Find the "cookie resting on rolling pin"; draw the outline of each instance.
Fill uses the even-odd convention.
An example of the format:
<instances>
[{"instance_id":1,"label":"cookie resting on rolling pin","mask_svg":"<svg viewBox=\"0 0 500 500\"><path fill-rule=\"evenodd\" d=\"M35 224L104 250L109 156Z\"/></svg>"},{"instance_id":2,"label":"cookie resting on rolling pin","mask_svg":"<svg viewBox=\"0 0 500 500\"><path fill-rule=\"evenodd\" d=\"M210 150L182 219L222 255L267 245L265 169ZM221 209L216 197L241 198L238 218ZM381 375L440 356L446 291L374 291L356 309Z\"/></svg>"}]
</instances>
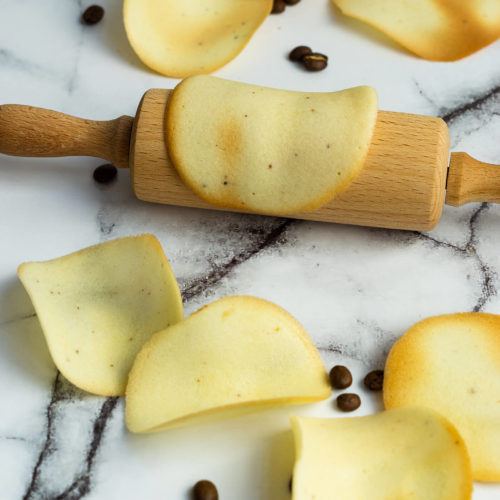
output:
<instances>
[{"instance_id":1,"label":"cookie resting on rolling pin","mask_svg":"<svg viewBox=\"0 0 500 500\"><path fill-rule=\"evenodd\" d=\"M331 93L308 93L277 90L205 76L196 76L183 81L173 90L151 89L144 94L135 117L124 116L110 121L96 122L28 106L0 105L0 153L18 156L46 157L65 156L95 156L121 167L130 167L132 188L138 198L145 201L200 208L259 213L311 220L412 230L428 230L438 223L444 203L455 206L475 201L500 202L500 167L476 161L464 153L452 153L449 169L449 136L446 124L440 118L376 110L376 92L368 86ZM205 179L218 183L204 187Z\"/></svg>"}]
</instances>

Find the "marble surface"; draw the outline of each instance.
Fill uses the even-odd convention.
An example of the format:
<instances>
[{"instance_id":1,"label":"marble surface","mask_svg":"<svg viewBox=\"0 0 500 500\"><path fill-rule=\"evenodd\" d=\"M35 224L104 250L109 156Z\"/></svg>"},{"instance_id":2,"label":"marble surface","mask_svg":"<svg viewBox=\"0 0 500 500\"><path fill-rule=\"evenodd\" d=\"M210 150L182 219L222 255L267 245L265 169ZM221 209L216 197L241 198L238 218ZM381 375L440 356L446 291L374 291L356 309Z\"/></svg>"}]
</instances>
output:
<instances>
[{"instance_id":1,"label":"marble surface","mask_svg":"<svg viewBox=\"0 0 500 500\"><path fill-rule=\"evenodd\" d=\"M286 500L293 455L288 419L290 411L316 416L339 416L331 400L315 405L277 411L149 436L136 436L125 431L122 399L93 397L74 388L59 375L49 356L34 310L15 273L22 261L48 259L119 236L150 232L158 236L179 281L187 314L226 294L253 294L276 302L297 317L309 332L329 367L340 361L352 369L363 403L356 416L382 409L380 395L365 393L359 384L365 372L382 366L392 343L413 323L429 315L461 311L500 312L499 282L500 208L487 204L472 204L459 209L445 208L440 224L430 233L383 230L152 205L137 201L131 192L128 171L120 171L118 181L107 187L96 186L90 174L101 161L89 158L25 159L0 156L0 482L2 499L187 499L190 486L204 476L217 483L222 499ZM367 83L378 88L381 109L443 116L450 128L453 150L465 151L484 161L500 163L500 42L456 63L433 63L416 59L373 30L343 18L324 0L305 0L283 14L269 17L241 55L215 74L232 79L297 90L326 91ZM152 73L139 62L125 40L119 0L102 1L107 13L102 23L90 28L79 23L79 14L89 3L79 0L0 0L0 103L21 103L50 108L93 119L110 119L123 114L133 115L142 94L151 87L173 87L177 82ZM287 51L303 42L331 57L326 71L311 75L286 60ZM475 484L474 500L500 499L500 485Z\"/></svg>"}]
</instances>

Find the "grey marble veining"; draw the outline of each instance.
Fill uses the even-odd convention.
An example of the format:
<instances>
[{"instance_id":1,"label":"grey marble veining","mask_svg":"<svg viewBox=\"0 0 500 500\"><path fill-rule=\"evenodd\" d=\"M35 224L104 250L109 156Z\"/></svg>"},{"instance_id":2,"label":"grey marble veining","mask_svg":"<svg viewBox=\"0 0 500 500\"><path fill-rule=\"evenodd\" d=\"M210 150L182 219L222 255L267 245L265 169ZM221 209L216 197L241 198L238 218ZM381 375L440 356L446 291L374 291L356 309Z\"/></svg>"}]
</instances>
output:
<instances>
[{"instance_id":1,"label":"grey marble veining","mask_svg":"<svg viewBox=\"0 0 500 500\"><path fill-rule=\"evenodd\" d=\"M458 209L446 206L439 226L427 233L385 230L154 205L137 201L131 192L128 172L121 170L117 181L108 187L95 186L90 173L100 160L84 158L50 159L18 159L1 156L0 161L0 396L2 411L0 421L0 499L187 499L190 485L207 474L218 485L222 498L286 500L293 454L288 421L289 409L148 436L133 436L125 430L122 399L90 396L71 386L54 368L32 305L14 273L22 261L48 259L115 237L150 232L159 238L181 286L186 315L226 294L252 294L274 301L291 312L307 329L328 366L340 362L351 367L364 404L356 414L366 414L382 409L380 395L366 393L359 384L366 371L382 366L392 344L413 323L430 315L461 311L500 312L500 208L491 204L471 204ZM452 64L431 63L414 58L374 31L340 17L325 0L307 0L279 15L270 17L238 58L217 72L218 76L278 87L314 91L333 90L359 84L371 84L378 89L381 109L442 116L450 128L452 150L463 150L482 160L500 164L500 46L498 42L470 57ZM134 55L124 37L120 0L105 0L106 15L101 25L84 27L78 17L87 3L82 0L0 0L0 103L14 102L51 108L94 119L110 119L125 113L132 115L143 92L152 87L171 88L178 82L149 72ZM323 73L309 74L286 61L286 52L301 42L330 55L330 66ZM319 416L336 416L331 401L292 410L298 413ZM499 485L475 485L474 500L491 500L500 497Z\"/></svg>"}]
</instances>

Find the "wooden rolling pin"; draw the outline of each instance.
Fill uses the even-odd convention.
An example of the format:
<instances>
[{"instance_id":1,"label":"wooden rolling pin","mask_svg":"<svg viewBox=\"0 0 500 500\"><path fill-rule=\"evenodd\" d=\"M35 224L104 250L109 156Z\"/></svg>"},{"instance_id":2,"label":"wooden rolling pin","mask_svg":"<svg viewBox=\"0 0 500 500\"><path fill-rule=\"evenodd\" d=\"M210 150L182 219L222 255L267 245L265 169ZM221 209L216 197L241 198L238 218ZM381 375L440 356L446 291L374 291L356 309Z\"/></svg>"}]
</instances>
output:
<instances>
[{"instance_id":1,"label":"wooden rolling pin","mask_svg":"<svg viewBox=\"0 0 500 500\"><path fill-rule=\"evenodd\" d=\"M368 156L362 171L346 190L315 211L294 214L289 217L321 221L410 230L429 230L438 223L444 203L457 207L473 201L500 202L500 167L476 161L464 153L452 153L449 169L449 135L447 125L439 118L409 114L380 111ZM174 205L221 210L202 200L182 182L169 158L164 138L166 106L171 90L152 89L146 92L139 105L135 119L126 115L111 121L90 121L39 108L17 105L0 105L0 154L30 157L91 156L101 158L123 168L130 167L132 187L136 196L141 200Z\"/></svg>"}]
</instances>

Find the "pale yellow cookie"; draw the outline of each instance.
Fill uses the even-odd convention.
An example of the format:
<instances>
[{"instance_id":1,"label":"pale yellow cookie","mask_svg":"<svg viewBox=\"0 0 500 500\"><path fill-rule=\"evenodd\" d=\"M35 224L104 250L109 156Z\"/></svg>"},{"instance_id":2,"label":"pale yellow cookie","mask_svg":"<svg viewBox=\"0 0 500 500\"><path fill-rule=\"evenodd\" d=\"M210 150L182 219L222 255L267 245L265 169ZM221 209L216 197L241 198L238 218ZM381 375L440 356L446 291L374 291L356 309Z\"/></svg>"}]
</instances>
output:
<instances>
[{"instance_id":1,"label":"pale yellow cookie","mask_svg":"<svg viewBox=\"0 0 500 500\"><path fill-rule=\"evenodd\" d=\"M139 58L148 66L158 72L171 77L181 78L192 75L211 72L227 63L238 55L270 12L274 3L270 0L125 0L123 10L125 29L130 43Z\"/></svg>"},{"instance_id":2,"label":"pale yellow cookie","mask_svg":"<svg viewBox=\"0 0 500 500\"><path fill-rule=\"evenodd\" d=\"M296 449L296 461L293 474L293 500L467 500L471 498L472 482L469 460L464 442L454 427L444 418L429 408L409 407L363 417L323 419L319 418L291 417Z\"/></svg>"},{"instance_id":3,"label":"pale yellow cookie","mask_svg":"<svg viewBox=\"0 0 500 500\"><path fill-rule=\"evenodd\" d=\"M320 357L308 335L297 321L283 309L265 300L246 296L229 296L211 303L176 325L154 335L138 355L131 371L126 394L126 424L131 432L149 432L180 424L197 422L246 413L252 410L270 406L304 403L325 399L331 394L328 377Z\"/></svg>"},{"instance_id":4,"label":"pale yellow cookie","mask_svg":"<svg viewBox=\"0 0 500 500\"><path fill-rule=\"evenodd\" d=\"M485 481L500 481L500 316L481 313L466 313L439 316L426 319L414 325L395 344L390 352L385 369L384 392L384 401L387 408L395 408L410 405L426 406L434 409L450 420L462 435L468 448L471 460L474 479Z\"/></svg>"},{"instance_id":5,"label":"pale yellow cookie","mask_svg":"<svg viewBox=\"0 0 500 500\"><path fill-rule=\"evenodd\" d=\"M365 86L332 93L307 93L273 89L205 76L187 78L175 88L168 104L166 123L166 134L169 156L184 182L205 201L220 207L278 215L286 215L317 208L346 188L359 173L366 159L377 117L377 94L373 88Z\"/></svg>"},{"instance_id":6,"label":"pale yellow cookie","mask_svg":"<svg viewBox=\"0 0 500 500\"><path fill-rule=\"evenodd\" d=\"M60 372L71 382L78 387L94 394L112 396L124 394L129 372L136 355L152 334L183 319L182 301L177 283L159 242L154 236L146 234L140 236L123 238L90 247L63 257L48 261L24 263L18 268L18 274L33 303L45 336L53 360Z\"/></svg>"},{"instance_id":7,"label":"pale yellow cookie","mask_svg":"<svg viewBox=\"0 0 500 500\"><path fill-rule=\"evenodd\" d=\"M385 0L332 0L344 14L357 18L378 28L410 51L425 59L440 61L455 61L471 54L491 43L500 37L500 2L496 0Z\"/></svg>"}]
</instances>

